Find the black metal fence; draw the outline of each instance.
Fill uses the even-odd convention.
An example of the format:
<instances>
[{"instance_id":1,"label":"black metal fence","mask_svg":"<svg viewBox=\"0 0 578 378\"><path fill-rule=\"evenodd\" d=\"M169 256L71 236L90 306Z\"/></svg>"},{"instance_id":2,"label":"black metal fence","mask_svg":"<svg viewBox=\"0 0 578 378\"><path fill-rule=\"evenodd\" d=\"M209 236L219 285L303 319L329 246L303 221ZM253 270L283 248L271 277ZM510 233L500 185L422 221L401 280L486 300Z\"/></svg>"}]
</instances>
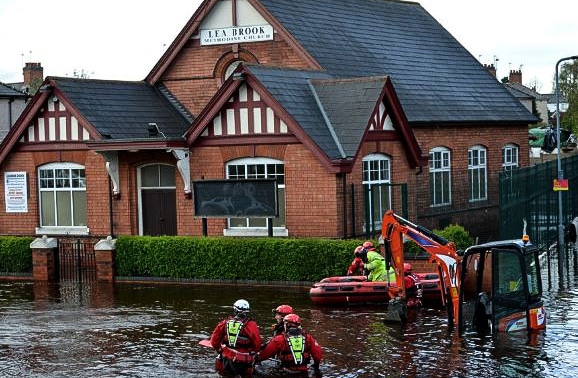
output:
<instances>
[{"instance_id":1,"label":"black metal fence","mask_svg":"<svg viewBox=\"0 0 578 378\"><path fill-rule=\"evenodd\" d=\"M78 282L93 282L96 278L96 266L94 246L99 240L94 238L59 238L58 243L58 266L59 278L61 282L71 281Z\"/></svg>"},{"instance_id":2,"label":"black metal fence","mask_svg":"<svg viewBox=\"0 0 578 378\"><path fill-rule=\"evenodd\" d=\"M578 214L578 198L574 193L578 188L578 154L561 159L561 168L568 183L569 191L554 191L553 181L558 177L557 160L538 164L531 167L500 173L500 239L506 239L520 238L526 220L527 225L526 231L533 243L540 246L550 246L558 240L558 228L560 224L566 227ZM560 221L559 208L560 202L562 206L562 218Z\"/></svg>"}]
</instances>

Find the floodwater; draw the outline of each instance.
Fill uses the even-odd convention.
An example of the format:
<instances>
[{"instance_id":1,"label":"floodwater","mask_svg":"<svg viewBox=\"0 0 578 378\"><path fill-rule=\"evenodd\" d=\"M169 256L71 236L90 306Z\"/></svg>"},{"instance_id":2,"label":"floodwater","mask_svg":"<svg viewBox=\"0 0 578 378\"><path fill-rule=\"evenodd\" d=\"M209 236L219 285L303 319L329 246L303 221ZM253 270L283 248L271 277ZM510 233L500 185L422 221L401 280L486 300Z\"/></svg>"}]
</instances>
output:
<instances>
[{"instance_id":1,"label":"floodwater","mask_svg":"<svg viewBox=\"0 0 578 378\"><path fill-rule=\"evenodd\" d=\"M437 309L422 309L412 314L412 321L406 325L383 323L385 309L382 305L347 307L319 307L310 302L307 287L188 284L142 282L105 285L71 283L55 285L16 281L0 281L0 377L219 377L214 371L214 352L197 344L209 336L217 322L231 313L233 301L242 297L250 302L252 316L258 321L263 336L269 336L272 320L271 309L282 303L291 304L302 318L304 327L317 338L324 349L325 357L321 368L324 377L474 377L478 378L515 377L578 377L578 266L575 253L570 260L564 289L560 289L554 260L550 273L544 267L544 285L548 324L546 330L529 336L525 333L479 337L473 333L460 338L448 326L445 310ZM270 360L257 367L256 377L282 377Z\"/></svg>"}]
</instances>

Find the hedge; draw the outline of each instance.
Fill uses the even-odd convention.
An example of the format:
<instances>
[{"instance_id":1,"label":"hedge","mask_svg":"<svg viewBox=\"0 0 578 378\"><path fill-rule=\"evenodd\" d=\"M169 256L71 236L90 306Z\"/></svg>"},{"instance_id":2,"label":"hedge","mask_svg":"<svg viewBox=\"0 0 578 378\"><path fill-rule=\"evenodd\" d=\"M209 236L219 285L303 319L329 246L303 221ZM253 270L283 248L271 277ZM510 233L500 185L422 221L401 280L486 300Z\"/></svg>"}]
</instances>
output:
<instances>
[{"instance_id":1,"label":"hedge","mask_svg":"<svg viewBox=\"0 0 578 378\"><path fill-rule=\"evenodd\" d=\"M34 239L33 237L16 237L7 236L3 237L0 237L0 273L32 273L32 255L30 245Z\"/></svg>"},{"instance_id":2,"label":"hedge","mask_svg":"<svg viewBox=\"0 0 578 378\"><path fill-rule=\"evenodd\" d=\"M315 281L328 276L344 275L353 257L353 250L364 241L358 240L293 239L261 238L220 238L121 236L116 241L116 276L141 277L159 277L175 279L210 279L270 281Z\"/></svg>"}]
</instances>

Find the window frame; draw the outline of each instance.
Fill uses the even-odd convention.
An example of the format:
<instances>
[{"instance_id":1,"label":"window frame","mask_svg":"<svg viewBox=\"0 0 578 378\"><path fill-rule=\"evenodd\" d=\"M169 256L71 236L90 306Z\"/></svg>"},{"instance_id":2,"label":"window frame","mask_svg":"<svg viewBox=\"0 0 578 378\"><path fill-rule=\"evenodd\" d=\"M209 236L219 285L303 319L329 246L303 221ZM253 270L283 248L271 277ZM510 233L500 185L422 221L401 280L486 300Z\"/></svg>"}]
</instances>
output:
<instances>
[{"instance_id":1,"label":"window frame","mask_svg":"<svg viewBox=\"0 0 578 378\"><path fill-rule=\"evenodd\" d=\"M475 202L484 201L488 199L487 182L487 149L481 145L476 145L468 148L468 179L470 191L469 196L469 202ZM473 179L477 176L477 180ZM475 190L475 186L477 186L477 190ZM471 156L475 154L478 156ZM476 181L478 185L475 185Z\"/></svg>"},{"instance_id":2,"label":"window frame","mask_svg":"<svg viewBox=\"0 0 578 378\"><path fill-rule=\"evenodd\" d=\"M273 219L273 236L288 236L288 231L286 227L285 190L285 162L272 158L260 157L254 158L242 158L231 160L225 164L225 179L239 179L243 180L273 178L283 177L282 182L277 182L278 199L279 207L279 217ZM227 218L227 226L224 232L225 236L268 236L269 218ZM237 174L231 175L230 168L234 166L243 168L238 170ZM244 220L246 226L231 225L236 221L240 221ZM256 223L265 220L265 225L251 225L251 222ZM277 165L283 166L283 173L277 172ZM271 172L268 168L274 168Z\"/></svg>"},{"instance_id":3,"label":"window frame","mask_svg":"<svg viewBox=\"0 0 578 378\"><path fill-rule=\"evenodd\" d=\"M429 155L429 161L428 166L429 170L430 200L430 207L439 207L451 205L452 201L451 153L451 150L446 147L435 147L430 150ZM436 190L437 182L436 177L440 173L442 177L440 190ZM442 194L442 198L438 201L435 196L438 191ZM432 157L438 154L440 154L440 159L432 159ZM439 167L434 166L437 161L441 163ZM447 191L447 198L443 198L443 194Z\"/></svg>"},{"instance_id":4,"label":"window frame","mask_svg":"<svg viewBox=\"0 0 578 378\"><path fill-rule=\"evenodd\" d=\"M510 143L505 145L502 149L502 166L504 171L510 171L519 168L519 146L514 144Z\"/></svg>"},{"instance_id":5,"label":"window frame","mask_svg":"<svg viewBox=\"0 0 578 378\"><path fill-rule=\"evenodd\" d=\"M372 187L376 186L381 189L380 184L391 184L391 157L387 155L379 153L372 153L363 157L362 162L362 184L364 188L368 187L373 200L373 192ZM380 207L376 213L381 215L378 217L375 216L376 211L373 207L374 201L368 199L369 206L369 221L373 228L374 229L381 229L382 219L384 213L391 208L392 198L391 186L389 186L386 194L380 189L377 194L379 197L378 202ZM367 231L368 224L365 221L368 217L364 217L364 232ZM378 166L377 169L373 169L368 165L377 162ZM372 172L377 172L377 177L372 177ZM388 207L388 209L384 209L384 205ZM386 204L384 201L384 196L385 198Z\"/></svg>"},{"instance_id":6,"label":"window frame","mask_svg":"<svg viewBox=\"0 0 578 378\"><path fill-rule=\"evenodd\" d=\"M80 235L85 235L89 234L87 207L87 188L86 167L80 164L69 162L54 162L42 165L37 168L38 212L38 218L39 226L35 229L36 234L51 235L59 234ZM69 211L70 223L65 225L59 224L59 213L63 216L65 215L58 209L57 202L63 198L59 198L58 193L69 193L69 206L65 210ZM44 193L53 193L52 203L54 207L54 224L45 224L44 216L46 215L47 210L43 209ZM74 193L80 192L84 192L84 209L74 209L78 205ZM48 176L44 176L44 172L52 171L52 175ZM76 175L72 173L76 170L80 170L82 174ZM56 171L67 172L69 173L63 176ZM82 218L79 222L78 217ZM68 184L64 183L68 180Z\"/></svg>"}]
</instances>

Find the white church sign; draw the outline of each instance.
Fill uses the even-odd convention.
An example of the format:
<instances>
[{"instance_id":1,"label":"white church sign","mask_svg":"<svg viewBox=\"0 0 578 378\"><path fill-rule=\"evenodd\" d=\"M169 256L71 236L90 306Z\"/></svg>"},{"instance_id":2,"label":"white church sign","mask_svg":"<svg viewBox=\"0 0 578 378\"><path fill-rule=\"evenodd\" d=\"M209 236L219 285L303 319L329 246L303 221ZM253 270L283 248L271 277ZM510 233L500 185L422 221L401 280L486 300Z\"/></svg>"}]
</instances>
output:
<instances>
[{"instance_id":1,"label":"white church sign","mask_svg":"<svg viewBox=\"0 0 578 378\"><path fill-rule=\"evenodd\" d=\"M235 43L239 43L256 42L269 40L273 40L273 27L270 25L259 25L255 26L243 26L222 28L210 29L205 29L200 31L200 45L213 45Z\"/></svg>"}]
</instances>

